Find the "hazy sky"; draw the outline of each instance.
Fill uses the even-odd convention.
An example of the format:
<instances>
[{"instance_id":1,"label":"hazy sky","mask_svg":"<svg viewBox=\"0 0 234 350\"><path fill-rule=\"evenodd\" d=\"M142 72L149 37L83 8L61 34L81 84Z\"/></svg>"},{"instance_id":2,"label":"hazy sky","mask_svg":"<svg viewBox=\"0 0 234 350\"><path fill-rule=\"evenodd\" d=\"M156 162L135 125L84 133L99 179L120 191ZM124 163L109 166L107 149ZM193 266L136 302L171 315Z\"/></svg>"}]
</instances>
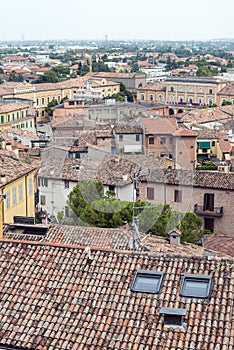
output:
<instances>
[{"instance_id":1,"label":"hazy sky","mask_svg":"<svg viewBox=\"0 0 234 350\"><path fill-rule=\"evenodd\" d=\"M172 40L226 38L234 38L234 22L233 18L234 8L234 0L134 0L71 0L67 1L51 0L6 0L1 2L0 10L1 18L0 40L41 39L104 39L107 34L109 39L149 39Z\"/></svg>"}]
</instances>

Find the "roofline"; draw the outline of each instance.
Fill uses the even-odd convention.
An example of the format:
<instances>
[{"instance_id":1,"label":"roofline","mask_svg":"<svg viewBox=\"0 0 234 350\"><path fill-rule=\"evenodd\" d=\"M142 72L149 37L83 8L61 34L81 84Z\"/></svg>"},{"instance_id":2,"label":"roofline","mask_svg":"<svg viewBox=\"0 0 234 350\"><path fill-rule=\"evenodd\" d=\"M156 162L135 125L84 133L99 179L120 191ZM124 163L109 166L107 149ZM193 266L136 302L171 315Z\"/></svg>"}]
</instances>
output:
<instances>
[{"instance_id":1,"label":"roofline","mask_svg":"<svg viewBox=\"0 0 234 350\"><path fill-rule=\"evenodd\" d=\"M199 256L195 256L191 252L191 255L187 255L187 253L171 256L171 252L166 252L136 251L124 250L108 248L99 247L95 247L89 246L92 251L99 252L114 253L138 256L147 255L154 257L159 257L163 256L168 258L168 257L172 260L180 258L185 259L189 259L192 257L198 260L209 261L220 261L218 262L227 261L231 261L233 264L233 259L230 257L221 256L223 257L213 256L207 256L203 255ZM33 241L16 240L0 238L0 243L20 244L27 245L31 245L35 246L60 248L77 249L86 250L87 246L58 243Z\"/></svg>"}]
</instances>

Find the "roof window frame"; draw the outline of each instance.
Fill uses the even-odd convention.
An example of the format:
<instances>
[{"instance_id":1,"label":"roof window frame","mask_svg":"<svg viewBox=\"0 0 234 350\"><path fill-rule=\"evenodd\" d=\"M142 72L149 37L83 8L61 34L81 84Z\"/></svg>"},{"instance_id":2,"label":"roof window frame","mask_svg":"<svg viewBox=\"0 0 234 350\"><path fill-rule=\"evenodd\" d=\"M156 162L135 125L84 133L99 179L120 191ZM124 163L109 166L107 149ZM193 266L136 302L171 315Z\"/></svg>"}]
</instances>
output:
<instances>
[{"instance_id":1,"label":"roof window frame","mask_svg":"<svg viewBox=\"0 0 234 350\"><path fill-rule=\"evenodd\" d=\"M212 276L208 275L196 274L184 274L183 277L183 279L180 291L180 296L188 298L205 299L209 298L210 294L211 294L212 282ZM189 291L187 290L192 288L185 285L189 282L196 282L202 283L206 282L207 284L205 293L202 295L198 293L196 293L196 288L194 285L194 292L187 292Z\"/></svg>"},{"instance_id":2,"label":"roof window frame","mask_svg":"<svg viewBox=\"0 0 234 350\"><path fill-rule=\"evenodd\" d=\"M139 292L153 294L158 294L160 291L162 285L164 274L162 271L142 270L137 270L131 286L131 291L134 292ZM152 288L150 289L146 287L148 286L142 287L138 285L144 283L143 279L145 278L152 278L152 283L155 278L155 282L154 291ZM143 281L139 282L139 280L141 277Z\"/></svg>"}]
</instances>

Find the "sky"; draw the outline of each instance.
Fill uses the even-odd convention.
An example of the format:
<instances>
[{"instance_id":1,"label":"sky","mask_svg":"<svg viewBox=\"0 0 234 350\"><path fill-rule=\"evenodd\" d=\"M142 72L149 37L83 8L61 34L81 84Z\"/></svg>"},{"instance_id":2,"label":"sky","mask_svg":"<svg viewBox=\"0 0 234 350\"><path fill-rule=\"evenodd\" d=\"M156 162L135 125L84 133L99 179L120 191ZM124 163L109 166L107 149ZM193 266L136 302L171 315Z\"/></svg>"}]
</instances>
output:
<instances>
[{"instance_id":1,"label":"sky","mask_svg":"<svg viewBox=\"0 0 234 350\"><path fill-rule=\"evenodd\" d=\"M83 39L102 40L107 36L109 40L130 39L175 40L204 40L220 38L234 38L234 23L233 19L234 7L234 0L118 0L71 0L67 1L51 0L6 0L1 3L0 9L1 19L0 40L25 40L70 39L79 40Z\"/></svg>"}]
</instances>

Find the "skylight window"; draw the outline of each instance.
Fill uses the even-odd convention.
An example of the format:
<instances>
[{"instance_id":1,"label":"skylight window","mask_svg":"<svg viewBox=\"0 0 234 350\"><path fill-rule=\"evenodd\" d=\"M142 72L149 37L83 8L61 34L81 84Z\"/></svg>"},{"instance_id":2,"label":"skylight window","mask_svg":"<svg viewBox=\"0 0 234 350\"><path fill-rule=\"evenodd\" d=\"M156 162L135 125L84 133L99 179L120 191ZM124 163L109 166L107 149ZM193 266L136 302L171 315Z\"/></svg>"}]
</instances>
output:
<instances>
[{"instance_id":1,"label":"skylight window","mask_svg":"<svg viewBox=\"0 0 234 350\"><path fill-rule=\"evenodd\" d=\"M207 275L191 274L185 274L184 277L180 293L180 295L185 297L204 298L208 298L210 294L211 288L211 283L212 281L211 276Z\"/></svg>"},{"instance_id":2,"label":"skylight window","mask_svg":"<svg viewBox=\"0 0 234 350\"><path fill-rule=\"evenodd\" d=\"M144 270L138 270L135 276L132 284L131 291L137 292L154 293L154 294L159 293L163 278L163 272Z\"/></svg>"}]
</instances>

